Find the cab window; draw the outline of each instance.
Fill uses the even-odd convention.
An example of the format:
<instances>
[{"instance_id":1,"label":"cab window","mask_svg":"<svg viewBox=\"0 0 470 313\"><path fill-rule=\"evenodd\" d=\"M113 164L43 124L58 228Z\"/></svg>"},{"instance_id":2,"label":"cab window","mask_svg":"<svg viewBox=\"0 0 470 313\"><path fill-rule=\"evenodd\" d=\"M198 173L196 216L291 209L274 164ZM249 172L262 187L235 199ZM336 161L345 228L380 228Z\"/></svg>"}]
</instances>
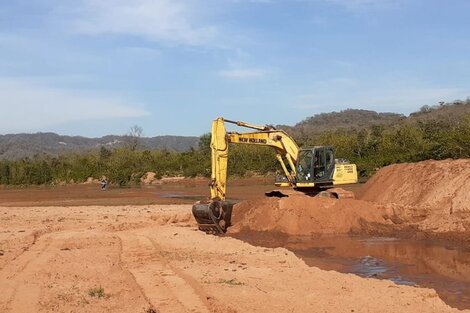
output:
<instances>
[{"instance_id":1,"label":"cab window","mask_svg":"<svg viewBox=\"0 0 470 313\"><path fill-rule=\"evenodd\" d=\"M312 170L312 159L313 155L311 150L306 150L300 152L297 167L297 179L302 182L309 181L311 180Z\"/></svg>"}]
</instances>

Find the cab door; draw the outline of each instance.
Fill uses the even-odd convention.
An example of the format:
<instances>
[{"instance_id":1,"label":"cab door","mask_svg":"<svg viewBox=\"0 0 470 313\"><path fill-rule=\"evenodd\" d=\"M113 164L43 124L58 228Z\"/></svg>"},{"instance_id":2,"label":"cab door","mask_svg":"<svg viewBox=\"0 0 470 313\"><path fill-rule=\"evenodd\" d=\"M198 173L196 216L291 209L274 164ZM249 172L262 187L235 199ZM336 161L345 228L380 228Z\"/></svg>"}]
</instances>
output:
<instances>
[{"instance_id":1,"label":"cab door","mask_svg":"<svg viewBox=\"0 0 470 313\"><path fill-rule=\"evenodd\" d=\"M334 156L334 152L332 147L317 147L314 149L313 166L313 182L323 182L332 181L332 177L334 172L335 163Z\"/></svg>"},{"instance_id":2,"label":"cab door","mask_svg":"<svg viewBox=\"0 0 470 313\"><path fill-rule=\"evenodd\" d=\"M310 149L304 149L299 152L299 158L297 164L297 170L296 168L297 175L296 179L298 183L308 183L312 182L313 174L313 168L314 150Z\"/></svg>"}]
</instances>

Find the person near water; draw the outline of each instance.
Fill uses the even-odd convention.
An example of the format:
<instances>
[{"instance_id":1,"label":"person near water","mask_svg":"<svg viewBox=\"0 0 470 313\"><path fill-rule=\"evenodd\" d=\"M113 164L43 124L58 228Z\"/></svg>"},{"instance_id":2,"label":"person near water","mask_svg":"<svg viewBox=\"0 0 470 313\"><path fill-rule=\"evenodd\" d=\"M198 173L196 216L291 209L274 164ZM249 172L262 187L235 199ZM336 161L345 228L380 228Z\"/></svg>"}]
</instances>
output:
<instances>
[{"instance_id":1,"label":"person near water","mask_svg":"<svg viewBox=\"0 0 470 313\"><path fill-rule=\"evenodd\" d=\"M101 186L101 190L103 190L103 191L107 189L108 182L106 178L104 176L100 181Z\"/></svg>"}]
</instances>

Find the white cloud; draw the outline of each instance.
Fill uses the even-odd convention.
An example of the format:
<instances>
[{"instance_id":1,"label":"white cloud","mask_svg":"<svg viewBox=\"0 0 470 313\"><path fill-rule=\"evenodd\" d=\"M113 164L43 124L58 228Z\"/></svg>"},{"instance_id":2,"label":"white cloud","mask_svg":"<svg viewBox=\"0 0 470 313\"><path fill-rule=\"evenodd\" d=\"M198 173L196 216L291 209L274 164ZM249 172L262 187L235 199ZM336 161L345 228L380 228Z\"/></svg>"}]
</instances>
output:
<instances>
[{"instance_id":1,"label":"white cloud","mask_svg":"<svg viewBox=\"0 0 470 313\"><path fill-rule=\"evenodd\" d=\"M174 44L199 45L210 43L216 34L216 26L198 24L196 10L190 6L191 1L171 0L135 0L131 1L125 0L80 0L74 3L75 9L68 12L71 16L74 29L80 33L96 35L101 34L128 35L142 38L153 41Z\"/></svg>"},{"instance_id":2,"label":"white cloud","mask_svg":"<svg viewBox=\"0 0 470 313\"><path fill-rule=\"evenodd\" d=\"M223 70L218 73L218 75L223 77L233 79L255 79L262 78L268 75L269 71L264 69L258 68L237 68L239 69L235 69Z\"/></svg>"},{"instance_id":3,"label":"white cloud","mask_svg":"<svg viewBox=\"0 0 470 313\"><path fill-rule=\"evenodd\" d=\"M0 114L3 118L0 124L0 132L27 132L40 131L54 126L93 120L105 120L123 118L132 118L145 116L150 114L145 109L128 103L117 97L99 95L87 92L46 87L30 81L23 81L0 78Z\"/></svg>"}]
</instances>

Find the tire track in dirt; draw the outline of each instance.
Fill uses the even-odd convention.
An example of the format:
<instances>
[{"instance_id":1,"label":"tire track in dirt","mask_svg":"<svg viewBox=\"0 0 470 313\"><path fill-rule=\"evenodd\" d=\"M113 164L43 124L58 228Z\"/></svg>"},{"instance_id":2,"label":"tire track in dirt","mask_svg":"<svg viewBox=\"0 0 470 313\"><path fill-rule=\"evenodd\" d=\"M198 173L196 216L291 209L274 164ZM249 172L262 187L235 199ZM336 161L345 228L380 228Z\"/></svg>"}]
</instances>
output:
<instances>
[{"instance_id":1,"label":"tire track in dirt","mask_svg":"<svg viewBox=\"0 0 470 313\"><path fill-rule=\"evenodd\" d=\"M193 288L191 284L172 269L164 259L162 255L162 251L157 248L148 237L129 233L119 234L123 244L123 251L122 258L123 264L132 274L146 297L152 305L158 308L159 312L164 313L180 313L184 312L205 313L211 312L207 300L198 290Z\"/></svg>"},{"instance_id":2,"label":"tire track in dirt","mask_svg":"<svg viewBox=\"0 0 470 313\"><path fill-rule=\"evenodd\" d=\"M47 265L50 256L45 253L52 241L51 236L43 236L39 233L33 233L34 239L31 244L27 246L21 254L17 256L14 260L5 266L0 272L1 291L0 296L0 308L2 308L2 312L35 312L43 288L38 284L34 283L34 274L39 271Z\"/></svg>"},{"instance_id":3,"label":"tire track in dirt","mask_svg":"<svg viewBox=\"0 0 470 313\"><path fill-rule=\"evenodd\" d=\"M210 297L204 292L200 284L190 276L186 274L181 270L171 265L169 261L163 257L161 259L162 263L172 271L180 278L184 280L187 285L189 285L198 296L205 304L207 307L209 304L207 301ZM162 247L153 239L148 236L143 236L151 242L156 251L163 251Z\"/></svg>"},{"instance_id":4,"label":"tire track in dirt","mask_svg":"<svg viewBox=\"0 0 470 313\"><path fill-rule=\"evenodd\" d=\"M147 296L142 288L138 283L135 277L130 270L126 268L124 264L122 259L123 255L123 243L122 239L118 236L115 236L119 243L119 249L118 264L119 268L128 278L127 280L129 284L133 286L140 291L140 292L143 297L147 302L150 307L152 306L152 302L151 301Z\"/></svg>"},{"instance_id":5,"label":"tire track in dirt","mask_svg":"<svg viewBox=\"0 0 470 313\"><path fill-rule=\"evenodd\" d=\"M25 252L29 250L32 246L36 244L36 242L40 236L47 233L47 231L43 230L37 230L35 231L34 231L30 234L22 238L17 238L15 239L19 242L15 245L17 246L24 245L24 247L18 249L12 252L12 256L1 265L0 266L0 273L2 272L4 268L13 262L17 259Z\"/></svg>"}]
</instances>

